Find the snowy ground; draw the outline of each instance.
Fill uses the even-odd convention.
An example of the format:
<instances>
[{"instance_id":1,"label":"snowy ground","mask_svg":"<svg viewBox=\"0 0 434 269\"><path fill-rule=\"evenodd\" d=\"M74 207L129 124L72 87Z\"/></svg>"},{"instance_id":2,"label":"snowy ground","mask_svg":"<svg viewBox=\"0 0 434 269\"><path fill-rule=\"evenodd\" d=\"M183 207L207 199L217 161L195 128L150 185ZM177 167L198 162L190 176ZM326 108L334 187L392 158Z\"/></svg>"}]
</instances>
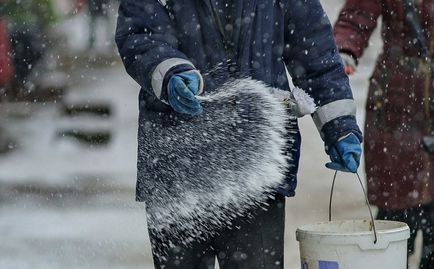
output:
<instances>
[{"instance_id":1,"label":"snowy ground","mask_svg":"<svg viewBox=\"0 0 434 269\"><path fill-rule=\"evenodd\" d=\"M67 104L101 104L110 106L112 116L104 117L87 114L72 117L63 113L62 104L23 105L18 107L0 106L0 121L5 122L19 143L18 148L10 154L0 156L0 269L35 268L152 268L149 243L146 231L143 205L134 202L137 100L137 87L120 66L116 65L105 69L83 69L72 75L75 82L66 99ZM329 189L333 173L324 167L327 157L324 152L322 143L310 118L305 118L300 121L303 139L301 164L297 197L287 200L286 255L285 268L299 268L298 245L295 239L295 228L303 224L326 220ZM336 218L367 218L368 214L359 185L355 176L340 174L336 187L334 211ZM367 80L372 70L374 59L380 48L378 33L372 40L372 45L362 62L358 72L351 80L359 111L358 118L362 125L367 84ZM111 138L106 146L84 145L64 135L66 130L102 131ZM342 0L324 1L326 10L333 21Z\"/></svg>"}]
</instances>

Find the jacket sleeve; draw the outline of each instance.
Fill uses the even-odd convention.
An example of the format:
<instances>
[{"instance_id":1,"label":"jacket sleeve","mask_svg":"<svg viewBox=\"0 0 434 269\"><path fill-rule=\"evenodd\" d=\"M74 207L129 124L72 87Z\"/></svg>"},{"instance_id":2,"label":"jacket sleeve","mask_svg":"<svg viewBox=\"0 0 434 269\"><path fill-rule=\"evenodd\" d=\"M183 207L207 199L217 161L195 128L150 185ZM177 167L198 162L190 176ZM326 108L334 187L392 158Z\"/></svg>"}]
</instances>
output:
<instances>
[{"instance_id":1,"label":"jacket sleeve","mask_svg":"<svg viewBox=\"0 0 434 269\"><path fill-rule=\"evenodd\" d=\"M172 74L185 71L195 70L194 66L182 52L178 50L178 42L174 28L166 7L156 0L121 0L119 8L116 35L115 37L119 52L127 72L142 88L155 94L157 98L164 101L167 100L167 91L165 90L168 78L170 78ZM200 86L203 87L203 81Z\"/></svg>"},{"instance_id":2,"label":"jacket sleeve","mask_svg":"<svg viewBox=\"0 0 434 269\"><path fill-rule=\"evenodd\" d=\"M356 60L360 58L369 44L369 39L373 31L377 25L377 21L382 11L381 0L347 0L339 15L338 19L334 27L334 31L337 45L340 51L347 53L353 56Z\"/></svg>"},{"instance_id":3,"label":"jacket sleeve","mask_svg":"<svg viewBox=\"0 0 434 269\"><path fill-rule=\"evenodd\" d=\"M334 40L331 24L318 0L289 0L289 7L286 12L287 16L285 31L285 48L284 59L295 85L307 91L313 98L318 108L313 115L313 119L326 145L326 151L341 137L352 132L362 141L362 134L356 122L356 106L352 94L348 78L346 74Z\"/></svg>"}]
</instances>

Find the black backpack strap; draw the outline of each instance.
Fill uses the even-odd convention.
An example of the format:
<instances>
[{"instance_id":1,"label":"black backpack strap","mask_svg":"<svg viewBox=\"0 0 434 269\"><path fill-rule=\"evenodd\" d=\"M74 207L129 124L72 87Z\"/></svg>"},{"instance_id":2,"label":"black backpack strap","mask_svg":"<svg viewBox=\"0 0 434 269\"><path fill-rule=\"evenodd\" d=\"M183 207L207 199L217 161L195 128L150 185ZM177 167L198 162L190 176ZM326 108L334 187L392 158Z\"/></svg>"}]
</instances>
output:
<instances>
[{"instance_id":1,"label":"black backpack strap","mask_svg":"<svg viewBox=\"0 0 434 269\"><path fill-rule=\"evenodd\" d=\"M419 46L420 52L422 57L430 57L430 55L429 50L427 45L427 41L424 34L418 12L414 2L414 0L403 0L405 9L406 20L409 26L414 38L416 39Z\"/></svg>"}]
</instances>

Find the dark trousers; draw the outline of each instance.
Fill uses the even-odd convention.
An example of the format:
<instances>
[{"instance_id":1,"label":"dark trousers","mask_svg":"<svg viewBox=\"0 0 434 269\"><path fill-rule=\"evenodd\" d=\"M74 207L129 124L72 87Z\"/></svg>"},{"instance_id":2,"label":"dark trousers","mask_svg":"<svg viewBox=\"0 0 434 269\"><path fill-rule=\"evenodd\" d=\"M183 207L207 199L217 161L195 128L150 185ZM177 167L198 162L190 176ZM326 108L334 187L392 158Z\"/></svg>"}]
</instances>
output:
<instances>
[{"instance_id":1,"label":"dark trousers","mask_svg":"<svg viewBox=\"0 0 434 269\"><path fill-rule=\"evenodd\" d=\"M163 261L154 256L154 262L155 268L160 269L182 268L185 269L214 269L215 259L217 258L219 265L221 269L257 269L261 268L270 269L283 269L284 232L285 212L285 198L278 194L275 199L269 201L266 210L259 208L252 211L250 218L238 218L233 222L232 229L228 228L222 230L215 236L206 241L194 242L191 246L187 248L180 246L172 248L166 258L167 260ZM157 247L154 239L151 235L151 241L153 248Z\"/></svg>"},{"instance_id":2,"label":"dark trousers","mask_svg":"<svg viewBox=\"0 0 434 269\"><path fill-rule=\"evenodd\" d=\"M400 210L382 209L380 208L376 219L399 221L407 223L410 229L410 237L408 241L408 255L412 254L414 251L415 240L418 230L421 230L423 234L423 241L422 256L419 269L433 269L434 267L434 203L418 207Z\"/></svg>"}]
</instances>

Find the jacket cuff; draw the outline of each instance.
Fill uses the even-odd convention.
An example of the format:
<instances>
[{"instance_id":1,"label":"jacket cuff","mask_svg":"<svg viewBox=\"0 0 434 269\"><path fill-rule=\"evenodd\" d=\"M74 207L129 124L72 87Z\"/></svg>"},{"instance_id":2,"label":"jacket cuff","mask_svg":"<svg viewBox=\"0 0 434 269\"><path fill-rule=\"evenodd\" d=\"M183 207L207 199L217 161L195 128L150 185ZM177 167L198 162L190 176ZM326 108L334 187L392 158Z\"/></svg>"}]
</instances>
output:
<instances>
[{"instance_id":1,"label":"jacket cuff","mask_svg":"<svg viewBox=\"0 0 434 269\"><path fill-rule=\"evenodd\" d=\"M321 137L323 138L325 145L325 150L328 154L330 148L341 138L351 133L353 133L362 143L363 139L362 133L359 128L357 124L355 116L342 116L324 125L321 131Z\"/></svg>"},{"instance_id":2,"label":"jacket cuff","mask_svg":"<svg viewBox=\"0 0 434 269\"><path fill-rule=\"evenodd\" d=\"M326 152L328 152L328 148L333 145L339 138L353 132L362 142L362 134L357 124L355 116L356 116L356 105L353 99L343 99L331 102L318 108L313 115L314 122L326 146Z\"/></svg>"},{"instance_id":3,"label":"jacket cuff","mask_svg":"<svg viewBox=\"0 0 434 269\"><path fill-rule=\"evenodd\" d=\"M353 99L342 99L340 100L336 100L322 106L318 107L313 115L313 119L316 126L319 131L323 129L324 125L340 117L347 116L356 116L356 105Z\"/></svg>"},{"instance_id":4,"label":"jacket cuff","mask_svg":"<svg viewBox=\"0 0 434 269\"><path fill-rule=\"evenodd\" d=\"M163 61L157 65L152 73L151 78L151 83L154 93L158 99L163 101L167 100L167 91L166 91L168 79L174 74L182 72L187 71L195 70L200 78L200 83L201 91L203 88L203 81L202 77L191 62L185 59L179 58L170 58Z\"/></svg>"},{"instance_id":5,"label":"jacket cuff","mask_svg":"<svg viewBox=\"0 0 434 269\"><path fill-rule=\"evenodd\" d=\"M348 49L343 48L338 50L341 55L342 58L342 54L346 55L351 58L354 62L356 66L359 64L359 60L356 56L352 51Z\"/></svg>"},{"instance_id":6,"label":"jacket cuff","mask_svg":"<svg viewBox=\"0 0 434 269\"><path fill-rule=\"evenodd\" d=\"M343 62L344 66L347 65L351 66L354 70L356 70L358 63L356 58L355 58L350 54L344 52L340 52L340 56Z\"/></svg>"}]
</instances>

